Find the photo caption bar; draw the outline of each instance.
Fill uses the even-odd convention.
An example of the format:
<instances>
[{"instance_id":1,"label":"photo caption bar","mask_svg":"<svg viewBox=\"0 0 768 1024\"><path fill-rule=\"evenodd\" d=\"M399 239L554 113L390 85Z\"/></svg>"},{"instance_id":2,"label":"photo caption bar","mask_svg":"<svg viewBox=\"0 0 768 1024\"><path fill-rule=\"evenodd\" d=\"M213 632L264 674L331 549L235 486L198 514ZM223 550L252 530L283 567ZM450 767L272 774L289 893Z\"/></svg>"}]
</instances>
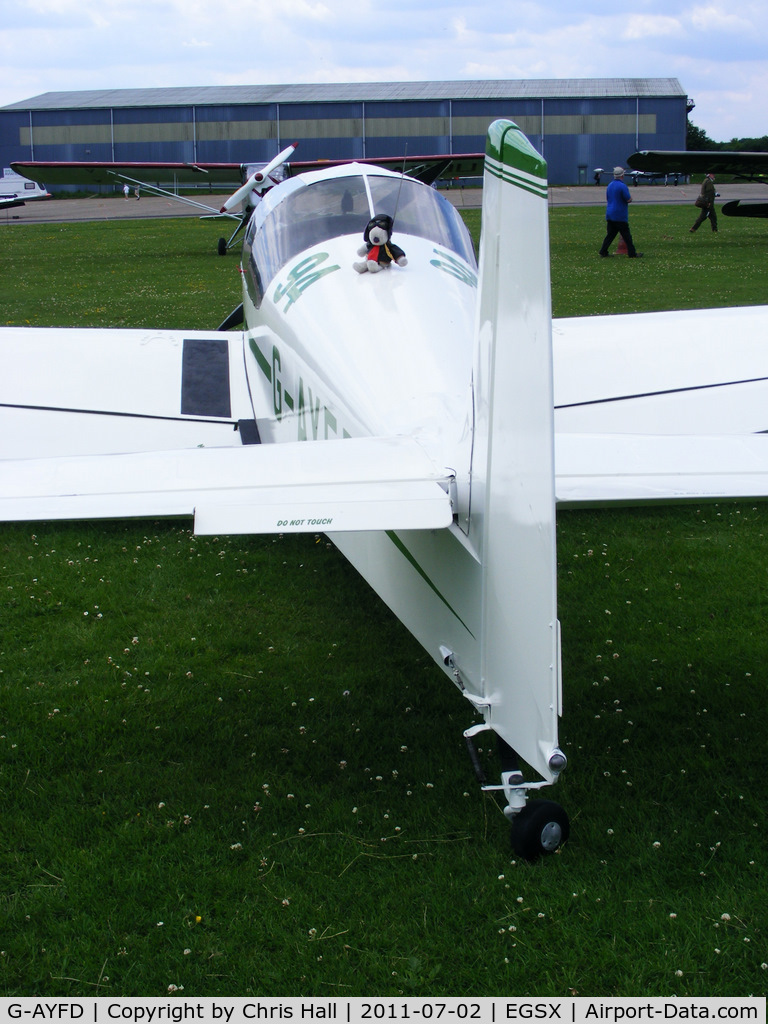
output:
<instances>
[{"instance_id":1,"label":"photo caption bar","mask_svg":"<svg viewBox=\"0 0 768 1024\"><path fill-rule=\"evenodd\" d=\"M196 1021L205 1024L248 1024L266 1021L290 1021L294 1024L376 1024L390 1021L405 1022L500 1024L513 1021L533 1022L554 1021L566 1024L625 1024L629 1022L730 1021L748 1024L766 1024L766 998L670 997L529 999L496 997L427 999L414 997L327 999L294 997L285 999L233 998L184 998L176 988L167 998L109 998L58 999L34 997L0 997L0 1024L43 1022L66 1024L175 1024Z\"/></svg>"}]
</instances>

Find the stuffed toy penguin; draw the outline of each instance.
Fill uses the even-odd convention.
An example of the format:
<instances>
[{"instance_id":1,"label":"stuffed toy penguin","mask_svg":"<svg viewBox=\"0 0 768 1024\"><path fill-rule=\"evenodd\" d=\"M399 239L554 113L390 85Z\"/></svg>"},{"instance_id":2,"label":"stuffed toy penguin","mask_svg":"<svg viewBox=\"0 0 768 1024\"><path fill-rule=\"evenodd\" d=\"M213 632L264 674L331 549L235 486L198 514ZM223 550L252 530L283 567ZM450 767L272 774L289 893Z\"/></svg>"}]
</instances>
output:
<instances>
[{"instance_id":1,"label":"stuffed toy penguin","mask_svg":"<svg viewBox=\"0 0 768 1024\"><path fill-rule=\"evenodd\" d=\"M364 245L358 249L357 254L365 259L352 265L358 273L370 272L374 273L390 266L393 262L402 267L407 264L407 260L402 249L390 241L393 228L393 219L388 215L380 214L373 217L368 223L364 232Z\"/></svg>"}]
</instances>

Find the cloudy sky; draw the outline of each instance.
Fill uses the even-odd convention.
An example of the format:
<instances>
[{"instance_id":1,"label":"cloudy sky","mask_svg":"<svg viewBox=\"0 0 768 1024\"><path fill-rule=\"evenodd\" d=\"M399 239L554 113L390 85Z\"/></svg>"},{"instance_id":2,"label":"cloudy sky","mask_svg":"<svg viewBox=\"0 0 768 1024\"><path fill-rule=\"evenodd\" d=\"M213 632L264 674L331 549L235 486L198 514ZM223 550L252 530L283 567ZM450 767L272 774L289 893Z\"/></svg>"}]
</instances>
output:
<instances>
[{"instance_id":1,"label":"cloudy sky","mask_svg":"<svg viewBox=\"0 0 768 1024\"><path fill-rule=\"evenodd\" d=\"M765 97L768 93L768 4L763 0L633 0L620 4L599 0L306 0L5 0L0 28L0 107L50 91L169 86L421 80L646 77L676 78L696 105L690 119L716 141L766 134Z\"/></svg>"}]
</instances>

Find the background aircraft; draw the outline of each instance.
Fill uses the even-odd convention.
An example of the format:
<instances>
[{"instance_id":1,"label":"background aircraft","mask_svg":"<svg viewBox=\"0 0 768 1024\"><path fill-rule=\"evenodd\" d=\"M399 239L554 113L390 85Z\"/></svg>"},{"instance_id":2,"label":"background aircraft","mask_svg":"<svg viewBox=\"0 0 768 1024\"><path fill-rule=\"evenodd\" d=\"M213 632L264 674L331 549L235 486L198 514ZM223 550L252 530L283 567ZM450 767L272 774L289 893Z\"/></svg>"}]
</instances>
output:
<instances>
[{"instance_id":1,"label":"background aircraft","mask_svg":"<svg viewBox=\"0 0 768 1024\"><path fill-rule=\"evenodd\" d=\"M531 858L557 849L569 834L568 815L552 800L528 800L529 793L554 782L566 765L558 740L561 688L556 586L555 505L768 496L768 438L764 434L768 361L762 342L768 308L560 320L550 319L547 165L512 122L496 122L488 131L479 268L460 214L434 188L393 171L359 164L327 166L288 178L266 192L249 221L242 257L244 331L217 332L3 328L0 334L0 520L192 515L198 534L325 532L408 628L467 700L477 721L464 732L476 763L473 741L483 731L495 735L502 753L501 782L482 786L504 792L517 853ZM371 220L381 214L391 217L408 264L360 274L354 264Z\"/></svg>"},{"instance_id":2,"label":"background aircraft","mask_svg":"<svg viewBox=\"0 0 768 1024\"><path fill-rule=\"evenodd\" d=\"M647 172L639 171L629 171L625 173L625 179L629 180L635 186L643 182L650 184L663 180L665 185L670 184L677 185L681 176L680 172L667 173L666 171L660 172ZM598 185L601 183L601 176L607 173L608 179L612 178L612 171L600 167L594 168L593 177L594 183Z\"/></svg>"},{"instance_id":3,"label":"background aircraft","mask_svg":"<svg viewBox=\"0 0 768 1024\"><path fill-rule=\"evenodd\" d=\"M663 181L664 185L678 185L681 177L685 180L686 175L681 175L680 172L670 172L666 171L660 172L629 171L624 177L628 177L632 184L636 186L642 183L646 183L650 185Z\"/></svg>"},{"instance_id":4,"label":"background aircraft","mask_svg":"<svg viewBox=\"0 0 768 1024\"><path fill-rule=\"evenodd\" d=\"M25 201L52 198L43 185L36 180L31 180L24 177L11 168L4 168L0 182L0 209L25 205Z\"/></svg>"},{"instance_id":5,"label":"background aircraft","mask_svg":"<svg viewBox=\"0 0 768 1024\"><path fill-rule=\"evenodd\" d=\"M47 180L51 185L78 185L84 188L108 185L138 188L151 194L163 196L203 211L201 216L229 218L236 223L230 238L219 238L218 251L221 256L232 248L265 191L286 178L310 171L345 166L350 160L293 161L288 159L297 146L288 147L267 163L200 163L19 161L12 164L13 170L35 181ZM429 184L441 178L482 177L484 154L477 154L371 158L355 161L361 165L396 170ZM228 199L225 207L217 209L177 190L193 188L209 192L237 190Z\"/></svg>"},{"instance_id":6,"label":"background aircraft","mask_svg":"<svg viewBox=\"0 0 768 1024\"><path fill-rule=\"evenodd\" d=\"M631 155L627 161L630 167L638 171L692 174L704 174L729 175L749 181L764 182L768 173L768 153L716 151L640 151ZM768 202L761 202L742 204L740 199L723 204L722 213L729 216L768 218Z\"/></svg>"}]
</instances>

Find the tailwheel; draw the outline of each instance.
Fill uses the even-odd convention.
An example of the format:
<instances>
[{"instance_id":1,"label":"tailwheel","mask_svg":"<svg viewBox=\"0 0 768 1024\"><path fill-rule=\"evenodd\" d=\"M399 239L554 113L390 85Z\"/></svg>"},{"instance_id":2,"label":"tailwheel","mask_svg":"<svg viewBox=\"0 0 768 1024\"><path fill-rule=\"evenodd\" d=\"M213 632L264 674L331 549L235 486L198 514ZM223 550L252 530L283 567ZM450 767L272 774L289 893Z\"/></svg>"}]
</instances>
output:
<instances>
[{"instance_id":1,"label":"tailwheel","mask_svg":"<svg viewBox=\"0 0 768 1024\"><path fill-rule=\"evenodd\" d=\"M511 840L515 853L525 859L531 861L538 859L542 855L554 853L567 841L570 833L570 825L568 816L563 808L555 802L541 799L531 801L513 817Z\"/></svg>"},{"instance_id":2,"label":"tailwheel","mask_svg":"<svg viewBox=\"0 0 768 1024\"><path fill-rule=\"evenodd\" d=\"M226 255L227 251L227 241L224 237L220 237L218 241L218 254L222 256Z\"/></svg>"}]
</instances>

